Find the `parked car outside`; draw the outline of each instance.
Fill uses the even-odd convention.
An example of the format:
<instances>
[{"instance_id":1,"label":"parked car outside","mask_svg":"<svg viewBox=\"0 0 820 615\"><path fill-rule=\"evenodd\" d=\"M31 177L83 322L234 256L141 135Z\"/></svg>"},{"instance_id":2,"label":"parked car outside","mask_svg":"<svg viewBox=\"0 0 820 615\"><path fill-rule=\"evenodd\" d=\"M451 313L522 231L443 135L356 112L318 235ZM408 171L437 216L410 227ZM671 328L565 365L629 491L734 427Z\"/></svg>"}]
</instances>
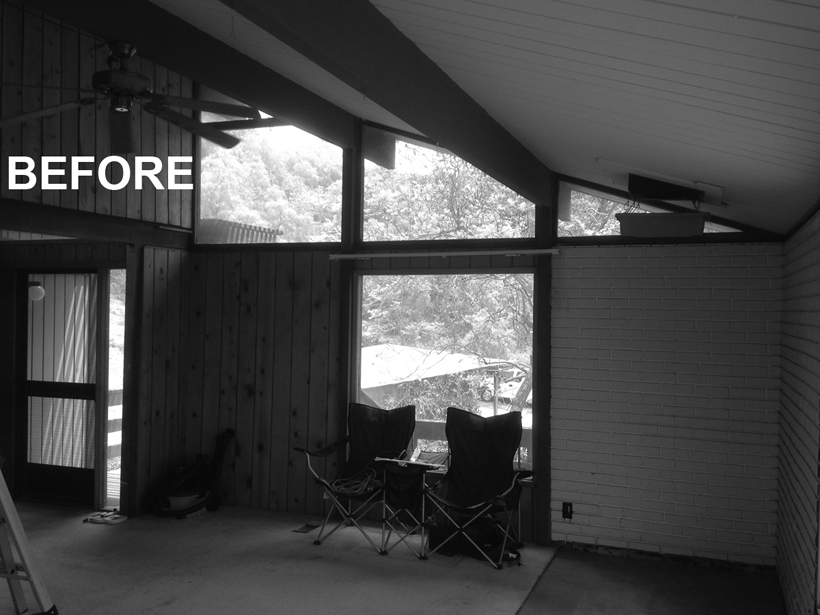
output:
<instances>
[{"instance_id":1,"label":"parked car outside","mask_svg":"<svg viewBox=\"0 0 820 615\"><path fill-rule=\"evenodd\" d=\"M494 396L495 378L494 374L490 374L485 377L481 384L480 397L483 401L491 401L496 395L499 400L512 400L515 396L523 381L528 373L518 368L512 368L507 370L501 370L499 373L499 382L497 394ZM527 398L527 403L531 403L532 399L532 391Z\"/></svg>"}]
</instances>

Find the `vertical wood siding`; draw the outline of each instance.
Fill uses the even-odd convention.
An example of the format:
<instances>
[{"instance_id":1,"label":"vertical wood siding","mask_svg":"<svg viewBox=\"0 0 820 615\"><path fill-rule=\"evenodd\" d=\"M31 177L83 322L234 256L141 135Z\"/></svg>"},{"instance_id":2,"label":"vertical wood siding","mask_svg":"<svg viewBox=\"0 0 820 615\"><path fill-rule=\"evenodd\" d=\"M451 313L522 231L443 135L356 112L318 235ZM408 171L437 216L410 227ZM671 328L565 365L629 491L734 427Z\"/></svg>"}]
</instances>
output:
<instances>
[{"instance_id":1,"label":"vertical wood siding","mask_svg":"<svg viewBox=\"0 0 820 615\"><path fill-rule=\"evenodd\" d=\"M293 446L324 446L339 436L338 315L338 266L323 252L282 252L268 253L228 252L187 254L165 249L145 248L143 266L142 356L141 360L139 442L140 492L143 497L174 468L193 462L197 452L212 455L217 434L229 428L235 431L223 464L219 489L225 503L266 509L320 514L324 505L307 474L303 458L293 454Z\"/></svg>"},{"instance_id":2,"label":"vertical wood siding","mask_svg":"<svg viewBox=\"0 0 820 615\"><path fill-rule=\"evenodd\" d=\"M10 190L4 169L0 196L55 206L191 228L193 192L158 190L148 181L141 191L134 189L133 180L127 188L112 191L105 188L95 178L81 178L78 190L40 190L39 176L40 156L64 156L93 155L97 164L110 153L109 100L100 100L95 103L36 120L30 120L3 130L0 136L0 156L4 162L12 155L26 155L35 160L38 177L37 187L27 190ZM3 84L0 100L0 111L5 118L90 96L91 78L96 71L107 69L108 46L98 47L103 41L54 20L30 7L2 1L2 39L0 73ZM130 112L136 151L126 157L131 164L135 155L159 156L164 163L160 178L164 185L167 179L165 163L170 155L191 156L193 151L192 135L144 112L136 103ZM192 96L191 80L136 56L129 64L129 70L139 72L154 80L156 92ZM120 170L115 166L109 168L109 180L121 179ZM66 176L52 180L69 183Z\"/></svg>"}]
</instances>

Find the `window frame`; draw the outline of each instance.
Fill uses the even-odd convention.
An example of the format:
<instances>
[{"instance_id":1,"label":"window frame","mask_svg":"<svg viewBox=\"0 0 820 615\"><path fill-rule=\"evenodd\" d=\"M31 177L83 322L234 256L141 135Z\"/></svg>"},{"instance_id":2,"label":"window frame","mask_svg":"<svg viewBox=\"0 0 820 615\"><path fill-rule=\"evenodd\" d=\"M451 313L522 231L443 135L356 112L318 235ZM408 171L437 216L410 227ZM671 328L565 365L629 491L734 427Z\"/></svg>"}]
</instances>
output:
<instances>
[{"instance_id":1,"label":"window frame","mask_svg":"<svg viewBox=\"0 0 820 615\"><path fill-rule=\"evenodd\" d=\"M536 350L539 328L538 310L542 307L537 299L539 295L539 279L537 262L528 264L464 265L452 268L438 266L426 267L412 267L402 259L393 259L395 267L390 266L373 268L358 260L352 272L352 302L349 335L350 340L348 380L349 402L368 403L361 396L361 345L363 289L365 276L460 275L503 274L526 274L532 276L533 294L532 363L530 367L532 375L532 400L531 405L532 425L524 430L530 433L522 439L529 444L528 451L529 461L520 467L530 469L535 468L536 413L541 413L548 424L549 408L549 390L539 396L538 390L544 381L544 362L548 371L549 360L545 362L538 356L544 353ZM545 401L544 410L535 411L542 395ZM530 260L537 261L539 257L517 257L519 260ZM511 261L517 258L509 257Z\"/></svg>"},{"instance_id":2,"label":"window frame","mask_svg":"<svg viewBox=\"0 0 820 615\"><path fill-rule=\"evenodd\" d=\"M202 137L195 137L194 142L192 175L196 177L193 202L193 209L191 247L195 250L199 249L223 251L255 249L256 250L330 250L338 248L345 244L345 230L350 224L351 212L353 208L348 194L354 182L351 172L353 159L357 156L354 149L341 146L317 135L313 136L339 148L342 154L341 175L342 185L341 189L339 241L307 242L234 243L214 243L200 242L199 238L201 233L202 161ZM293 125L292 126L309 134L314 134L304 128Z\"/></svg>"}]
</instances>

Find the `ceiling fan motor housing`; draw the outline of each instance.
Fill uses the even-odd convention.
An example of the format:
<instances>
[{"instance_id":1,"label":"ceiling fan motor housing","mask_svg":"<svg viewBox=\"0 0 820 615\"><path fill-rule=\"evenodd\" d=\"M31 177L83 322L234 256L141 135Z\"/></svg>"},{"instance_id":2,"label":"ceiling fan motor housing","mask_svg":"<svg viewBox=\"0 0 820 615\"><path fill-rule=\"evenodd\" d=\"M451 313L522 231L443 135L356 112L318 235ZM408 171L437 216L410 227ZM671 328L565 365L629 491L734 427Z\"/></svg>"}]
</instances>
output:
<instances>
[{"instance_id":1,"label":"ceiling fan motor housing","mask_svg":"<svg viewBox=\"0 0 820 615\"><path fill-rule=\"evenodd\" d=\"M150 79L137 73L125 70L105 70L95 73L92 77L92 87L96 90L106 95L136 96L136 97L148 95L153 92L153 85Z\"/></svg>"}]
</instances>

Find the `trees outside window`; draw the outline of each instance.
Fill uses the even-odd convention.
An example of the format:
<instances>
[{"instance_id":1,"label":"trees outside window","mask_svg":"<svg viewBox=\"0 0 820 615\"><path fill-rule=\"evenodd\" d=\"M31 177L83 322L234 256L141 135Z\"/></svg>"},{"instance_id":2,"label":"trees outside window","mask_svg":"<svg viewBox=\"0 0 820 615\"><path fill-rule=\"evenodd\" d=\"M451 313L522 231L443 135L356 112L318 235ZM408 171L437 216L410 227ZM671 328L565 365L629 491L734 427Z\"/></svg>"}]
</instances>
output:
<instances>
[{"instance_id":1,"label":"trees outside window","mask_svg":"<svg viewBox=\"0 0 820 615\"><path fill-rule=\"evenodd\" d=\"M201 186L198 243L260 243L339 242L341 235L342 169L343 161L341 149L296 128L283 127L233 131L243 142L227 150L202 139Z\"/></svg>"},{"instance_id":2,"label":"trees outside window","mask_svg":"<svg viewBox=\"0 0 820 615\"><path fill-rule=\"evenodd\" d=\"M482 414L515 409L530 413L528 401L532 387L531 369L533 318L533 275L529 273L478 273L474 274L392 275L365 275L362 284L361 365L361 390L364 396L389 407L412 403L416 406L419 419L441 421L447 406L453 405ZM495 373L513 373L523 377L515 392L502 398L495 389ZM482 393L489 386L493 394L482 398Z\"/></svg>"},{"instance_id":3,"label":"trees outside window","mask_svg":"<svg viewBox=\"0 0 820 615\"><path fill-rule=\"evenodd\" d=\"M364 241L452 240L459 239L520 238L534 237L535 219L534 204L493 179L462 159L449 153L398 141L396 145L396 162L393 170L367 162L365 166Z\"/></svg>"}]
</instances>

